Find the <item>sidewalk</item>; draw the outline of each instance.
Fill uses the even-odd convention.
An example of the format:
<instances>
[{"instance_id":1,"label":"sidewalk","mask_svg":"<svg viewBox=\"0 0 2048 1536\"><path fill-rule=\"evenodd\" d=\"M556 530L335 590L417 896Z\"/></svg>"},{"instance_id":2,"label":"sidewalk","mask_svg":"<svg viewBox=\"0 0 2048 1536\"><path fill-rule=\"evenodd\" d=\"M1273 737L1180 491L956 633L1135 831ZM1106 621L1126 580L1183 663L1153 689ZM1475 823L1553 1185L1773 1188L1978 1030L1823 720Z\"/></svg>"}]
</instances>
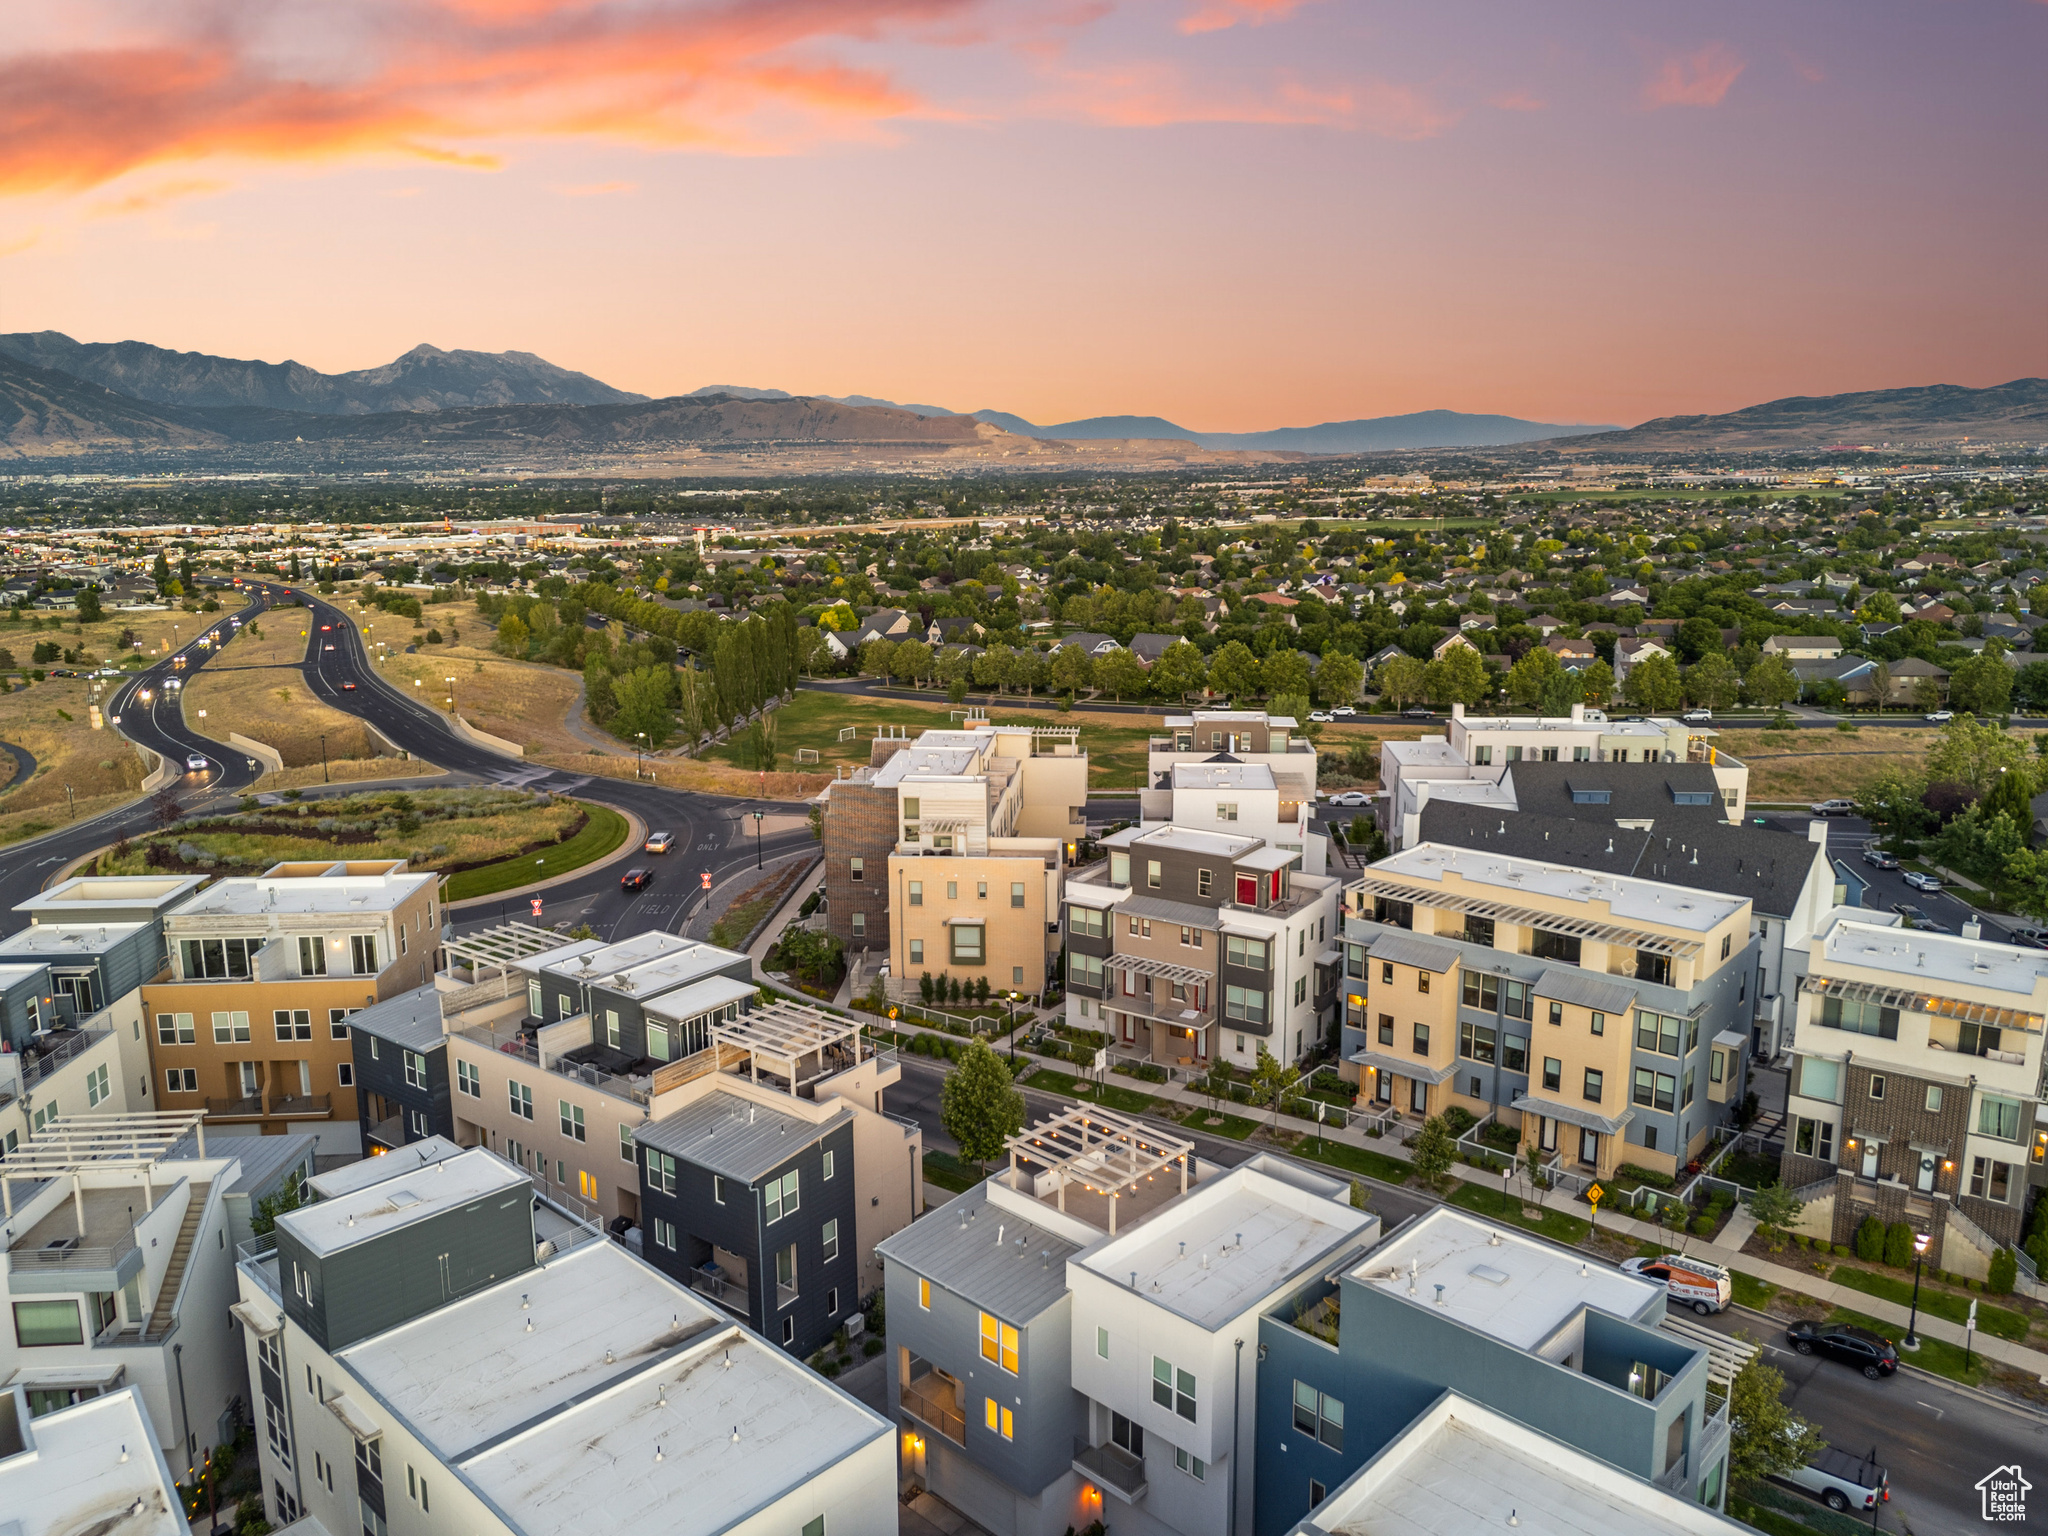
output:
<instances>
[{"instance_id":1,"label":"sidewalk","mask_svg":"<svg viewBox=\"0 0 2048 1536\"><path fill-rule=\"evenodd\" d=\"M1598 1229L1666 1247L1679 1243L1686 1252L1784 1289L1905 1329L1909 1313L1907 1307L1741 1251L1756 1227L1755 1218L1739 1206L1715 1242L1689 1241L1663 1227L1616 1211L1602 1210L1597 1217ZM2048 1353L1978 1331L1969 1346L1982 1357L2042 1379L2048 1379ZM1361 1129L1322 1126L1323 1138L1403 1162L1411 1161L1408 1149L1394 1136L1371 1138ZM1110 1082L1179 1105L1206 1105L1209 1098L1188 1084L1144 1082L1111 1074ZM1916 1327L1923 1336L1963 1347L1966 1333L1962 1325L1929 1315L1923 1307ZM1281 1130L1314 1136L1318 1128L1313 1120L1250 1109L1249 1114ZM1526 1197L1526 1202L1588 1220L1589 1210L1570 1200L1558 1200L1553 1191L1537 1191ZM1037 1065L1068 1073L1081 1073L1071 1062L1048 1062L1020 1050L1020 1074ZM890 1025L898 1031L945 1035L904 1020ZM1471 1182L1487 1176L1458 1164L1453 1175ZM1901 1350L1902 1361L1912 1364L1912 1353Z\"/></svg>"}]
</instances>

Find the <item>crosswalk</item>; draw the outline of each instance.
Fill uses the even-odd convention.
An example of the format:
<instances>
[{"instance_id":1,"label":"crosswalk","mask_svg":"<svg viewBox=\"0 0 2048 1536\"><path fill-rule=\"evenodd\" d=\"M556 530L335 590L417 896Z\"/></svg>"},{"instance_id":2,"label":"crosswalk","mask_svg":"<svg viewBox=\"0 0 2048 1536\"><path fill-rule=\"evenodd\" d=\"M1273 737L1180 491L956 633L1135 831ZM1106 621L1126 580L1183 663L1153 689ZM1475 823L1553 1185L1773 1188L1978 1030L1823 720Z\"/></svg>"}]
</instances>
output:
<instances>
[{"instance_id":1,"label":"crosswalk","mask_svg":"<svg viewBox=\"0 0 2048 1536\"><path fill-rule=\"evenodd\" d=\"M558 771L547 767L535 767L521 770L506 769L493 771L490 776L493 781L507 787L520 788L544 788L554 793L571 793L592 783L592 776L562 776L556 781Z\"/></svg>"}]
</instances>

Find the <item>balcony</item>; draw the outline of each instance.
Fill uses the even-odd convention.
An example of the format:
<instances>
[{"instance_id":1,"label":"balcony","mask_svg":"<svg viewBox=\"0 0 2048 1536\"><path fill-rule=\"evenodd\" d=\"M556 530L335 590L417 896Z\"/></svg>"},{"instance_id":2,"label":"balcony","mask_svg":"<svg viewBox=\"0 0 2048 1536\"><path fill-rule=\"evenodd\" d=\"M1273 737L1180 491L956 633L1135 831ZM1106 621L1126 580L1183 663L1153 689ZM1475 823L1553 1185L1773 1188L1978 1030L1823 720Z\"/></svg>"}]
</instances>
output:
<instances>
[{"instance_id":1,"label":"balcony","mask_svg":"<svg viewBox=\"0 0 2048 1536\"><path fill-rule=\"evenodd\" d=\"M263 1287L273 1302L282 1304L281 1284L278 1271L277 1239L275 1231L237 1246L237 1263Z\"/></svg>"},{"instance_id":2,"label":"balcony","mask_svg":"<svg viewBox=\"0 0 2048 1536\"><path fill-rule=\"evenodd\" d=\"M713 1265L689 1270L688 1283L691 1289L733 1312L743 1319L751 1319L751 1302L744 1285L727 1279Z\"/></svg>"},{"instance_id":3,"label":"balcony","mask_svg":"<svg viewBox=\"0 0 2048 1536\"><path fill-rule=\"evenodd\" d=\"M57 1289L84 1290L114 1290L127 1281L124 1275L118 1284L86 1284L90 1279L120 1274L125 1262L131 1271L141 1270L140 1251L132 1239L124 1238L107 1245L87 1246L72 1237L11 1249L7 1255L9 1274L17 1279L16 1290L47 1290L53 1287L21 1285L19 1280L39 1276L61 1276L68 1282Z\"/></svg>"},{"instance_id":4,"label":"balcony","mask_svg":"<svg viewBox=\"0 0 2048 1536\"><path fill-rule=\"evenodd\" d=\"M1112 1444L1092 1445L1077 1436L1071 1465L1080 1474L1128 1503L1135 1503L1146 1495L1148 1486L1142 1460Z\"/></svg>"},{"instance_id":5,"label":"balcony","mask_svg":"<svg viewBox=\"0 0 2048 1536\"><path fill-rule=\"evenodd\" d=\"M396 1149L404 1144L403 1115L398 1114L372 1124L369 1131L370 1139L386 1149Z\"/></svg>"},{"instance_id":6,"label":"balcony","mask_svg":"<svg viewBox=\"0 0 2048 1536\"><path fill-rule=\"evenodd\" d=\"M269 1113L274 1116L296 1119L318 1119L330 1117L332 1111L332 1095L282 1095L270 1100Z\"/></svg>"},{"instance_id":7,"label":"balcony","mask_svg":"<svg viewBox=\"0 0 2048 1536\"><path fill-rule=\"evenodd\" d=\"M31 1038L29 1049L22 1051L20 1062L22 1084L25 1091L34 1088L111 1034L110 1030L77 1029L57 1031Z\"/></svg>"},{"instance_id":8,"label":"balcony","mask_svg":"<svg viewBox=\"0 0 2048 1536\"><path fill-rule=\"evenodd\" d=\"M265 1115L263 1095L258 1094L233 1098L207 1098L206 1105L209 1118L216 1121L235 1119L260 1119Z\"/></svg>"},{"instance_id":9,"label":"balcony","mask_svg":"<svg viewBox=\"0 0 2048 1536\"><path fill-rule=\"evenodd\" d=\"M899 1408L944 1437L964 1447L965 1439L965 1415L957 1406L958 1384L941 1373L930 1370L899 1387Z\"/></svg>"},{"instance_id":10,"label":"balcony","mask_svg":"<svg viewBox=\"0 0 2048 1536\"><path fill-rule=\"evenodd\" d=\"M789 1307L797 1300L799 1293L798 1287L794 1284L789 1284L778 1281L777 1286L777 1305L778 1311Z\"/></svg>"}]
</instances>

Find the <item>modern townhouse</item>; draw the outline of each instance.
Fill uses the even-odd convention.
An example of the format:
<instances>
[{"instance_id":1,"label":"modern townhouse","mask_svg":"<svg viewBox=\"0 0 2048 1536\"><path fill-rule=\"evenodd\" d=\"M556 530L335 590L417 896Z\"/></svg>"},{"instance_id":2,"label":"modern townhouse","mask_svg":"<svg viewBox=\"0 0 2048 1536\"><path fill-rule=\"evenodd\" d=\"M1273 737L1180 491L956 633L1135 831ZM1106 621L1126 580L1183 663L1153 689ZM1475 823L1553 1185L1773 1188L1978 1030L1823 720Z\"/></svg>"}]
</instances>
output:
<instances>
[{"instance_id":1,"label":"modern townhouse","mask_svg":"<svg viewBox=\"0 0 2048 1536\"><path fill-rule=\"evenodd\" d=\"M1452 1106L1520 1128L1524 1142L1587 1177L1607 1177L1623 1162L1671 1173L1698 1154L1743 1097L1757 947L1749 901L1643 877L1610 875L1502 853L1424 843L1375 864L1345 889L1345 1004L1341 1059L1359 1071L1360 1101L1400 1115L1433 1116Z\"/></svg>"},{"instance_id":2,"label":"modern townhouse","mask_svg":"<svg viewBox=\"0 0 2048 1536\"><path fill-rule=\"evenodd\" d=\"M1314 742L1294 734L1299 723L1291 716L1273 716L1263 711L1199 710L1165 719L1166 732L1148 739L1146 790L1141 797L1141 817L1149 822L1173 819L1173 804L1160 801L1159 793L1174 791L1174 770L1189 765L1208 765L1220 757L1248 765L1261 765L1271 773L1275 798L1274 822L1296 828L1275 840L1296 845L1311 858L1304 866L1311 874L1322 874L1321 849L1310 850L1309 822L1316 793L1319 759Z\"/></svg>"},{"instance_id":3,"label":"modern townhouse","mask_svg":"<svg viewBox=\"0 0 2048 1536\"><path fill-rule=\"evenodd\" d=\"M1680 1497L1717 1506L1725 1499L1728 1422L1725 1389L1709 1395L1709 1353L1658 1327L1666 1312L1665 1287L1508 1228L1496 1229L1466 1213L1444 1206L1428 1213L1335 1274L1323 1272L1259 1318L1255 1532L1286 1532L1388 1445L1446 1389L1502 1413Z\"/></svg>"},{"instance_id":4,"label":"modern townhouse","mask_svg":"<svg viewBox=\"0 0 2048 1536\"><path fill-rule=\"evenodd\" d=\"M1754 1530L1711 1507L1655 1486L1509 1414L1498 1412L1448 1390L1292 1528L1271 1527L1290 1536L1365 1536L1392 1529L1410 1536L1469 1536L1473 1531L1510 1528L1543 1520L1554 1529L1629 1533L1633 1536L1747 1536Z\"/></svg>"},{"instance_id":5,"label":"modern townhouse","mask_svg":"<svg viewBox=\"0 0 2048 1536\"><path fill-rule=\"evenodd\" d=\"M1378 1218L1349 1206L1341 1184L1263 1155L1197 1182L1190 1144L1109 1112L1072 1110L1012 1137L1010 1167L884 1243L888 1282L890 1400L901 1422L902 1477L969 1511L996 1536L1047 1536L1102 1521L1121 1531L1209 1536L1250 1527L1258 1313L1277 1297L1373 1241Z\"/></svg>"},{"instance_id":6,"label":"modern townhouse","mask_svg":"<svg viewBox=\"0 0 2048 1536\"><path fill-rule=\"evenodd\" d=\"M926 973L945 973L970 983L984 978L992 990L1041 993L1059 950L1057 927L1063 871L1085 829L1088 759L1075 727L975 727L926 731L914 740L882 738L873 743L871 766L828 786L824 794L823 843L829 931L852 949L884 949L891 955L891 985L900 996Z\"/></svg>"},{"instance_id":7,"label":"modern townhouse","mask_svg":"<svg viewBox=\"0 0 2048 1536\"><path fill-rule=\"evenodd\" d=\"M1607 803L1565 805L1554 799L1544 801L1561 814L1537 814L1527 803L1513 816L1492 814L1495 808L1440 802L1427 806L1418 821L1420 840L1560 864L1604 875L1643 875L1675 885L1749 899L1756 945L1756 970L1748 1025L1753 1059L1773 1061L1789 1038L1791 1021L1786 1005L1806 964L1805 942L1833 908L1849 901L1843 874L1830 857L1826 820L1811 820L1805 838L1746 825L1729 825L1696 808L1662 808L1656 790L1624 795L1618 787ZM1518 780L1543 767L1526 764L1510 773Z\"/></svg>"},{"instance_id":8,"label":"modern townhouse","mask_svg":"<svg viewBox=\"0 0 2048 1536\"><path fill-rule=\"evenodd\" d=\"M1337 1019L1341 961L1337 879L1302 873L1303 852L1273 846L1260 836L1170 824L1125 829L1101 840L1107 856L1067 881L1067 1017L1077 1027L1108 1032L1119 1054L1190 1068L1225 1060L1240 1068L1255 1068L1261 1050L1285 1061L1297 1061L1317 1048Z\"/></svg>"},{"instance_id":9,"label":"modern townhouse","mask_svg":"<svg viewBox=\"0 0 2048 1536\"><path fill-rule=\"evenodd\" d=\"M245 1327L248 1377L259 1401L259 1445L267 1514L278 1523L310 1515L322 1529L391 1536L574 1536L600 1511L608 1528L644 1536L894 1536L896 1513L890 1423L616 1243L590 1239L561 1249L536 1241L531 1180L501 1159L474 1149L423 1167L404 1153L373 1161L386 1176L279 1218L274 1244L257 1244L241 1262L235 1314Z\"/></svg>"},{"instance_id":10,"label":"modern townhouse","mask_svg":"<svg viewBox=\"0 0 2048 1536\"><path fill-rule=\"evenodd\" d=\"M28 1410L35 1415L131 1385L140 1391L164 1454L183 1480L209 1448L234 1438L229 1406L243 1394L240 1353L226 1310L234 1295L228 1195L242 1178L237 1138L206 1138L201 1114L70 1115L48 1122L0 1163L0 1238L7 1250L0 1291L8 1325L0 1331L0 1380L26 1389Z\"/></svg>"},{"instance_id":11,"label":"modern townhouse","mask_svg":"<svg viewBox=\"0 0 2048 1536\"><path fill-rule=\"evenodd\" d=\"M432 980L441 939L436 876L410 872L402 860L362 863L280 864L259 877L222 880L165 917L170 972L141 988L160 1102L170 1110L205 1108L212 1123L241 1122L270 1133L313 1134L327 1153L361 1152L348 1017L355 1011Z\"/></svg>"},{"instance_id":12,"label":"modern townhouse","mask_svg":"<svg viewBox=\"0 0 2048 1536\"><path fill-rule=\"evenodd\" d=\"M1954 1272L1982 1275L1994 1248L2018 1243L2032 1185L2048 1182L2048 1121L2042 1120L2044 1023L2048 1023L2048 960L2037 950L1899 927L1891 916L1845 909L1833 913L1807 942L1808 960L1796 992L1783 1179L1806 1197L1801 1227L1846 1245L1865 1216L1908 1222L1931 1238L1930 1261Z\"/></svg>"},{"instance_id":13,"label":"modern townhouse","mask_svg":"<svg viewBox=\"0 0 2048 1536\"><path fill-rule=\"evenodd\" d=\"M84 925L146 923L160 919L206 885L205 876L75 876L16 904L13 910L27 914L31 924Z\"/></svg>"},{"instance_id":14,"label":"modern townhouse","mask_svg":"<svg viewBox=\"0 0 2048 1536\"><path fill-rule=\"evenodd\" d=\"M46 1020L47 1027L59 1027L94 1014L162 973L166 961L160 921L153 919L145 922L113 923L48 922L30 925L0 939L0 966L40 963L49 967L54 1016Z\"/></svg>"},{"instance_id":15,"label":"modern townhouse","mask_svg":"<svg viewBox=\"0 0 2048 1536\"><path fill-rule=\"evenodd\" d=\"M190 1527L182 1499L140 1391L131 1384L68 1406L32 1414L27 1389L17 1384L0 1389L0 1510L6 1510L10 1527L26 1536L103 1530L115 1524L124 1536L188 1536Z\"/></svg>"}]
</instances>

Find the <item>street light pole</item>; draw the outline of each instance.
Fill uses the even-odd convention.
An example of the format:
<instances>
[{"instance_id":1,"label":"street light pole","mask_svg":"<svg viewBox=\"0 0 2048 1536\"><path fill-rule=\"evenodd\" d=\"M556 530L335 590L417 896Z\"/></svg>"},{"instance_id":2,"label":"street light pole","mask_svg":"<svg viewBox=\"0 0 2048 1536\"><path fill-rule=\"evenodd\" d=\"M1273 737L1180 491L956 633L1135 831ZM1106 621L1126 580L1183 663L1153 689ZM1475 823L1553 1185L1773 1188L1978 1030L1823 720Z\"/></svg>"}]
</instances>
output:
<instances>
[{"instance_id":1,"label":"street light pole","mask_svg":"<svg viewBox=\"0 0 2048 1536\"><path fill-rule=\"evenodd\" d=\"M757 809L752 814L755 822L757 845L757 870L763 868L762 857L762 825L766 812Z\"/></svg>"},{"instance_id":2,"label":"street light pole","mask_svg":"<svg viewBox=\"0 0 2048 1536\"><path fill-rule=\"evenodd\" d=\"M641 767L644 748L645 732L636 732L636 754L635 773L636 783L642 776Z\"/></svg>"},{"instance_id":3,"label":"street light pole","mask_svg":"<svg viewBox=\"0 0 2048 1536\"><path fill-rule=\"evenodd\" d=\"M326 733L322 732L320 738L322 751L323 773L323 784L330 782L326 744Z\"/></svg>"},{"instance_id":4,"label":"street light pole","mask_svg":"<svg viewBox=\"0 0 2048 1536\"><path fill-rule=\"evenodd\" d=\"M1931 1244L1931 1234L1923 1232L1916 1235L1913 1242L1914 1252L1915 1276L1908 1330L1903 1345L1908 1349L1918 1349L1920 1342L1917 1333L1917 1309L1924 1258Z\"/></svg>"}]
</instances>

